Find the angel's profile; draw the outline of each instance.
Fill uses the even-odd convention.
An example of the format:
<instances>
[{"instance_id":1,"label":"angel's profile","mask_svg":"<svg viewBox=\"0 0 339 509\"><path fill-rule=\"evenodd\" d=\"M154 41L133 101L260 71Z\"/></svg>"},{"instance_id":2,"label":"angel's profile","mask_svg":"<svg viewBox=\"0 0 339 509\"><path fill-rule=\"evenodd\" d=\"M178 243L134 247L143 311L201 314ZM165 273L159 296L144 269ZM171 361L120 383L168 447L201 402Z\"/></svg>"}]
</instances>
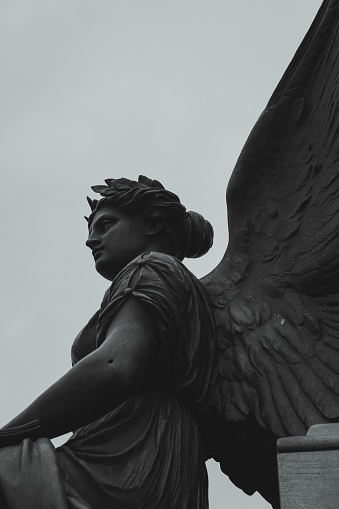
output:
<instances>
[{"instance_id":1,"label":"angel's profile","mask_svg":"<svg viewBox=\"0 0 339 509\"><path fill-rule=\"evenodd\" d=\"M97 272L111 282L99 308L75 339L72 348L72 368L0 431L0 505L5 509L32 508L85 509L206 509L208 505L208 483L205 461L213 456L233 482L249 494L257 491L277 509L279 502L275 444L278 437L305 434L311 425L339 420L339 345L338 340L339 268L338 261L339 129L339 0L325 0L299 49L246 142L233 173L227 191L230 242L222 261L211 273L199 281L183 264L183 259L203 256L213 245L213 228L198 212L188 212L177 195L166 189L160 182L141 175L137 181L115 177L91 188L100 196L90 198L87 247L91 250ZM71 431L73 436L63 445L55 450L50 439Z\"/></svg>"}]
</instances>

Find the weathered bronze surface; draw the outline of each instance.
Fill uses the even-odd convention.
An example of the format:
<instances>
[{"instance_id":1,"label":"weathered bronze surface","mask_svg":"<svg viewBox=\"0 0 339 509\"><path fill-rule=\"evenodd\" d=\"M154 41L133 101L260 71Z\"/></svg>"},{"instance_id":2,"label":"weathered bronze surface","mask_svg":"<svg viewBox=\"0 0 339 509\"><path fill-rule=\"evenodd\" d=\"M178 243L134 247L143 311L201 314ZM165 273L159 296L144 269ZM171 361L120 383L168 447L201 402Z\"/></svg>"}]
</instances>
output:
<instances>
[{"instance_id":1,"label":"weathered bronze surface","mask_svg":"<svg viewBox=\"0 0 339 509\"><path fill-rule=\"evenodd\" d=\"M209 275L199 281L180 262L186 257L199 257L212 246L212 227L197 213L187 213L177 196L164 189L160 183L141 176L137 183L126 179L107 179L106 185L92 187L103 199L90 201L88 246L92 251L97 271L112 282L99 309L76 338L72 350L73 368L0 431L0 464L9 466L0 470L2 506L11 509L19 507L125 508L174 509L202 509L208 506L205 460L213 456L231 480L249 494L257 490L277 509L279 505L275 443L278 437L305 435L310 426L339 420L339 349L338 345L339 263L339 217L338 206L339 184L339 88L339 1L324 0L317 17L244 146L227 189L230 241L223 260ZM76 429L70 441L54 452L47 439ZM44 476L48 463L55 475ZM43 494L51 486L48 501Z\"/></svg>"}]
</instances>

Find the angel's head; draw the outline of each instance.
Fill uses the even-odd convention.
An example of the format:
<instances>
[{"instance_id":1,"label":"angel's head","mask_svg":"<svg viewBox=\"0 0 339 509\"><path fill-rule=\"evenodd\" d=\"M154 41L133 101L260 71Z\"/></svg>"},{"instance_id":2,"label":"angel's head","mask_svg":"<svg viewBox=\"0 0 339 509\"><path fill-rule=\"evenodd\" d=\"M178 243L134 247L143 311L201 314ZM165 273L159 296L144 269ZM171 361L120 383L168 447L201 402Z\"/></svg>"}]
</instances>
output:
<instances>
[{"instance_id":1,"label":"angel's head","mask_svg":"<svg viewBox=\"0 0 339 509\"><path fill-rule=\"evenodd\" d=\"M195 258L202 256L209 250L213 242L213 229L210 223L199 214L191 211L189 213L179 200L178 196L168 191L157 181L140 176L138 182L132 181L124 178L118 179L106 179L106 185L92 187L93 191L99 193L103 198L99 200L89 200L92 212L88 219L89 235L86 245L91 249L95 262L97 271L105 278L112 280L123 267L140 254L155 251L164 253L174 256L180 260L186 257Z\"/></svg>"}]
</instances>

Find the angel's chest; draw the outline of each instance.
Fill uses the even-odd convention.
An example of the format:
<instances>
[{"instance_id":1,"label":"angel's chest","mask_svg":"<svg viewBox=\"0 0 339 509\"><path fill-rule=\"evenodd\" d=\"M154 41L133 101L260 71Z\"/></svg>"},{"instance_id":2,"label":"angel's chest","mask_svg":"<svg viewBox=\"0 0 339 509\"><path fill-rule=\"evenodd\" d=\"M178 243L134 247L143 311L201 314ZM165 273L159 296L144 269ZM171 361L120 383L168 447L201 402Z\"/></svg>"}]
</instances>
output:
<instances>
[{"instance_id":1,"label":"angel's chest","mask_svg":"<svg viewBox=\"0 0 339 509\"><path fill-rule=\"evenodd\" d=\"M99 311L91 318L91 319L88 323L79 333L75 339L73 343L71 351L72 355L73 364L85 357L96 349L96 327Z\"/></svg>"}]
</instances>

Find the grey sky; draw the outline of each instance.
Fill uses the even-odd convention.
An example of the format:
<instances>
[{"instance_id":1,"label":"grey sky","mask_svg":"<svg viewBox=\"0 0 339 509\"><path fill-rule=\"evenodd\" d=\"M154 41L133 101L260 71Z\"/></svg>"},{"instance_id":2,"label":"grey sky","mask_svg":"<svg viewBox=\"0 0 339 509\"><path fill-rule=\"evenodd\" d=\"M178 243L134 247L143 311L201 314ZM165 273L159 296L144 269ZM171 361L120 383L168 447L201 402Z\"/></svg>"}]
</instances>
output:
<instances>
[{"instance_id":1,"label":"grey sky","mask_svg":"<svg viewBox=\"0 0 339 509\"><path fill-rule=\"evenodd\" d=\"M168 188L179 194L188 209L197 210L213 223L216 235L215 246L207 256L187 265L199 277L213 269L223 254L227 240L225 189L232 169L249 132L264 107L321 4L320 0L144 0L0 0L1 95L1 215L2 219L1 316L0 396L3 424L70 368L69 351L73 338L98 307L108 283L96 274L89 250L85 248L86 226L83 216L88 213L85 197L93 184L101 184L104 178L125 176L134 179L141 173L159 180ZM211 509L238 507L261 509L269 506L258 497L247 498L212 467L211 484Z\"/></svg>"}]
</instances>

